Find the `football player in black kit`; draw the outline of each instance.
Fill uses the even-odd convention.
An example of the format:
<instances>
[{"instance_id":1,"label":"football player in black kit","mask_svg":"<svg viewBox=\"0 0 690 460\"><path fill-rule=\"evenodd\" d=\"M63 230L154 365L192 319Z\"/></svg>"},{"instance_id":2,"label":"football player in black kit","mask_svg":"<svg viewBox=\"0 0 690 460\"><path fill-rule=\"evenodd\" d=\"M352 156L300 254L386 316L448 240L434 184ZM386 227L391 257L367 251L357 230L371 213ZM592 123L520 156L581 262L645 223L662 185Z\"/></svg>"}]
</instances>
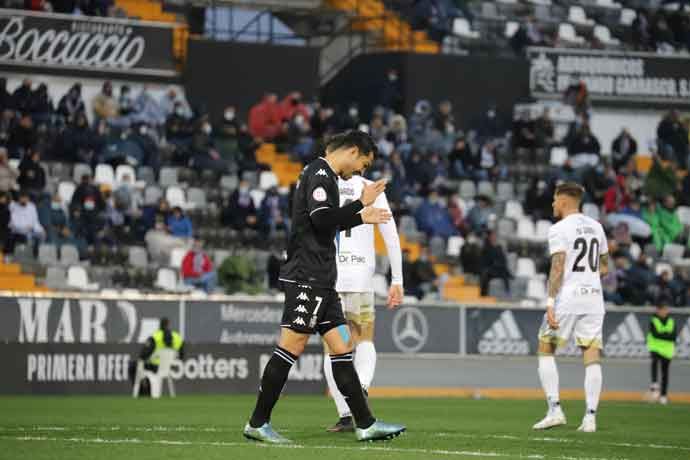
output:
<instances>
[{"instance_id":1,"label":"football player in black kit","mask_svg":"<svg viewBox=\"0 0 690 460\"><path fill-rule=\"evenodd\" d=\"M284 287L285 299L279 343L264 370L254 411L243 432L247 439L272 443L291 442L273 430L270 424L271 413L280 395L292 366L303 351L311 334L319 333L331 352L332 369L338 388L345 398L353 414L356 426L356 436L359 441L391 439L405 431L405 426L377 421L372 414L353 364L351 337L335 287L337 274L336 259L336 237L340 232L364 223L375 224L386 222L392 217L388 211L371 207L377 196L385 190L385 179L365 186L359 199L340 208L338 176L348 180L354 173L364 171L372 164L377 148L369 135L359 131L349 131L332 137L326 144L325 156L315 160L302 170L293 198L292 211L292 225L288 245L288 257L281 270L280 279Z\"/></svg>"}]
</instances>

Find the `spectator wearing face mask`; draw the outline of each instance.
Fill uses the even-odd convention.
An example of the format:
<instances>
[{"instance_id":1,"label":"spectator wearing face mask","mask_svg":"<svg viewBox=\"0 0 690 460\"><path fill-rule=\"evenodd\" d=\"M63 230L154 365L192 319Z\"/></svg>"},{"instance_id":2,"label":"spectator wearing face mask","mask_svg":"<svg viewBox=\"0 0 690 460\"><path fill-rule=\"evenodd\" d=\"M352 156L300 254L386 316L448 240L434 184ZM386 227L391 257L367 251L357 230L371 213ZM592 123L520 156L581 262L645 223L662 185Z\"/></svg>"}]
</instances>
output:
<instances>
[{"instance_id":1,"label":"spectator wearing face mask","mask_svg":"<svg viewBox=\"0 0 690 460\"><path fill-rule=\"evenodd\" d=\"M227 172L228 167L221 157L215 145L212 135L213 129L209 120L205 117L201 122L198 129L193 138L191 146L192 158L189 165L198 171L212 171L218 174L223 174Z\"/></svg>"},{"instance_id":2,"label":"spectator wearing face mask","mask_svg":"<svg viewBox=\"0 0 690 460\"><path fill-rule=\"evenodd\" d=\"M135 113L132 116L132 123L144 123L150 126L155 127L164 126L166 119L166 113L152 94L148 85L144 85L138 96L134 102Z\"/></svg>"},{"instance_id":3,"label":"spectator wearing face mask","mask_svg":"<svg viewBox=\"0 0 690 460\"><path fill-rule=\"evenodd\" d=\"M380 97L379 104L388 110L397 113L402 112L402 103L403 101L401 87L397 69L392 68L387 71L386 77L381 86Z\"/></svg>"},{"instance_id":4,"label":"spectator wearing face mask","mask_svg":"<svg viewBox=\"0 0 690 460\"><path fill-rule=\"evenodd\" d=\"M42 194L46 184L46 177L45 172L40 163L40 152L36 150L31 150L23 158L19 165L19 176L17 180L20 189L28 193L37 201Z\"/></svg>"},{"instance_id":5,"label":"spectator wearing face mask","mask_svg":"<svg viewBox=\"0 0 690 460\"><path fill-rule=\"evenodd\" d=\"M172 236L180 238L193 238L193 229L191 221L184 213L180 207L174 207L172 213L168 218L166 222L169 231Z\"/></svg>"},{"instance_id":6,"label":"spectator wearing face mask","mask_svg":"<svg viewBox=\"0 0 690 460\"><path fill-rule=\"evenodd\" d=\"M13 202L9 205L10 219L8 227L10 231L5 248L6 252L11 254L16 244L21 243L33 245L35 253L39 242L45 238L45 231L39 220L37 210L28 193L21 190L18 201Z\"/></svg>"},{"instance_id":7,"label":"spectator wearing face mask","mask_svg":"<svg viewBox=\"0 0 690 460\"><path fill-rule=\"evenodd\" d=\"M492 205L490 198L483 195L478 195L476 198L476 203L469 212L467 216L466 221L471 231L477 234L482 234L488 227L491 216L494 212L491 205Z\"/></svg>"},{"instance_id":8,"label":"spectator wearing face mask","mask_svg":"<svg viewBox=\"0 0 690 460\"><path fill-rule=\"evenodd\" d=\"M481 252L482 266L480 281L481 295L484 296L488 295L490 280L497 278L502 280L504 284L506 293L510 293L510 281L513 277L508 268L507 259L502 246L497 241L497 236L495 231L489 231L488 233Z\"/></svg>"},{"instance_id":9,"label":"spectator wearing face mask","mask_svg":"<svg viewBox=\"0 0 690 460\"><path fill-rule=\"evenodd\" d=\"M32 118L26 113L20 117L19 122L10 127L9 136L7 143L7 148L11 158L22 158L30 149L36 145L37 141L37 133Z\"/></svg>"},{"instance_id":10,"label":"spectator wearing face mask","mask_svg":"<svg viewBox=\"0 0 690 460\"><path fill-rule=\"evenodd\" d=\"M157 217L154 226L146 232L144 239L147 246L147 250L151 256L152 260L160 264L168 264L173 249L180 248L189 248L189 240L175 237L170 234L162 217Z\"/></svg>"},{"instance_id":11,"label":"spectator wearing face mask","mask_svg":"<svg viewBox=\"0 0 690 460\"><path fill-rule=\"evenodd\" d=\"M54 241L58 233L60 228L68 225L68 220L63 205L61 196L56 193L51 198L49 204L49 209L47 209L46 218L46 222L42 222L47 234L48 241Z\"/></svg>"},{"instance_id":12,"label":"spectator wearing face mask","mask_svg":"<svg viewBox=\"0 0 690 460\"><path fill-rule=\"evenodd\" d=\"M173 114L177 110L181 108L185 116L189 117L192 114L183 95L179 94L176 88L171 86L167 90L161 97L159 103L162 112L166 118Z\"/></svg>"},{"instance_id":13,"label":"spectator wearing face mask","mask_svg":"<svg viewBox=\"0 0 690 460\"><path fill-rule=\"evenodd\" d=\"M70 89L59 101L57 112L62 116L66 123L70 123L74 121L74 119L78 113L86 113L85 105L82 98L82 87L80 83L75 83Z\"/></svg>"},{"instance_id":14,"label":"spectator wearing face mask","mask_svg":"<svg viewBox=\"0 0 690 460\"><path fill-rule=\"evenodd\" d=\"M261 204L259 211L260 224L262 233L267 237L272 236L276 230L287 230L287 224L288 210L286 197L280 195L275 187L267 191Z\"/></svg>"},{"instance_id":15,"label":"spectator wearing face mask","mask_svg":"<svg viewBox=\"0 0 690 460\"><path fill-rule=\"evenodd\" d=\"M239 231L246 229L258 230L258 218L255 206L250 193L249 183L244 180L240 181L238 189L232 194L226 206L221 213L221 224Z\"/></svg>"},{"instance_id":16,"label":"spectator wearing face mask","mask_svg":"<svg viewBox=\"0 0 690 460\"><path fill-rule=\"evenodd\" d=\"M209 294L214 292L217 282L217 275L212 262L209 256L203 249L202 242L196 237L191 248L182 260L181 270L183 281L186 285L197 287L202 289Z\"/></svg>"},{"instance_id":17,"label":"spectator wearing face mask","mask_svg":"<svg viewBox=\"0 0 690 460\"><path fill-rule=\"evenodd\" d=\"M418 228L429 236L438 236L445 238L457 234L457 230L454 226L447 209L437 191L433 190L417 209L415 216Z\"/></svg>"},{"instance_id":18,"label":"spectator wearing face mask","mask_svg":"<svg viewBox=\"0 0 690 460\"><path fill-rule=\"evenodd\" d=\"M362 123L359 112L357 104L352 103L346 111L341 118L339 125L339 129L343 131L358 129L361 123Z\"/></svg>"},{"instance_id":19,"label":"spectator wearing face mask","mask_svg":"<svg viewBox=\"0 0 690 460\"><path fill-rule=\"evenodd\" d=\"M252 136L268 141L272 140L282 132L282 113L275 94L267 93L261 102L251 108L249 114L249 131Z\"/></svg>"},{"instance_id":20,"label":"spectator wearing face mask","mask_svg":"<svg viewBox=\"0 0 690 460\"><path fill-rule=\"evenodd\" d=\"M302 95L298 92L292 92L283 99L280 104L280 115L282 120L284 121L293 119L297 114L302 115L305 120L310 119L310 114L308 108L302 101Z\"/></svg>"},{"instance_id":21,"label":"spectator wearing face mask","mask_svg":"<svg viewBox=\"0 0 690 460\"><path fill-rule=\"evenodd\" d=\"M101 92L95 96L92 101L92 107L95 114L98 119L110 120L118 116L119 112L118 102L113 93L112 83L109 81L105 81L102 86Z\"/></svg>"},{"instance_id":22,"label":"spectator wearing face mask","mask_svg":"<svg viewBox=\"0 0 690 460\"><path fill-rule=\"evenodd\" d=\"M134 112L134 102L130 87L127 85L122 85L120 88L120 95L119 93L118 103L120 114L122 117L129 115Z\"/></svg>"},{"instance_id":23,"label":"spectator wearing face mask","mask_svg":"<svg viewBox=\"0 0 690 460\"><path fill-rule=\"evenodd\" d=\"M28 113L31 105L32 95L32 89L33 83L31 79L25 78L20 86L16 88L12 95L13 105L15 110L22 113Z\"/></svg>"},{"instance_id":24,"label":"spectator wearing face mask","mask_svg":"<svg viewBox=\"0 0 690 460\"><path fill-rule=\"evenodd\" d=\"M313 150L314 140L311 134L311 127L309 123L309 119L297 111L289 123L287 133L288 142L291 146L292 153L304 163L309 162L313 155Z\"/></svg>"},{"instance_id":25,"label":"spectator wearing face mask","mask_svg":"<svg viewBox=\"0 0 690 460\"><path fill-rule=\"evenodd\" d=\"M73 123L70 123L59 137L53 149L53 156L56 160L85 163L94 166L97 161L97 155L105 144L105 138L100 136L90 128L85 113L80 113L75 116Z\"/></svg>"},{"instance_id":26,"label":"spectator wearing face mask","mask_svg":"<svg viewBox=\"0 0 690 460\"><path fill-rule=\"evenodd\" d=\"M97 186L93 184L89 174L84 174L81 179L81 182L75 190L69 207L70 213L70 218L73 223L76 235L85 239L89 244L93 244L101 237L104 226L104 222L102 214L105 210L106 205L100 190Z\"/></svg>"},{"instance_id":27,"label":"spectator wearing face mask","mask_svg":"<svg viewBox=\"0 0 690 460\"><path fill-rule=\"evenodd\" d=\"M41 83L38 87L32 94L32 96L29 110L33 121L37 125L50 123L53 115L54 109L53 101L48 92L47 84Z\"/></svg>"}]
</instances>

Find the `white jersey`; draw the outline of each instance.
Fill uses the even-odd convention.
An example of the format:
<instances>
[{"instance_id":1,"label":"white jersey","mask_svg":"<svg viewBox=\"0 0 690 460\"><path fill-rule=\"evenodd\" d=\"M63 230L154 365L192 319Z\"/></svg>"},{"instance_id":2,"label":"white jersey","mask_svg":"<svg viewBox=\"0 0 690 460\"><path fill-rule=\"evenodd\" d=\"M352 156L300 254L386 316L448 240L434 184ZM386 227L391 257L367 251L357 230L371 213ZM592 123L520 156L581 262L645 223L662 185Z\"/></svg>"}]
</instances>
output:
<instances>
[{"instance_id":1,"label":"white jersey","mask_svg":"<svg viewBox=\"0 0 690 460\"><path fill-rule=\"evenodd\" d=\"M337 237L337 269L338 273L336 288L337 292L373 292L373 284L372 280L375 272L376 264L374 225L364 224L339 233ZM392 284L403 285L402 270L402 258L399 238L395 222L391 218L389 222L377 225L385 242L392 272ZM361 195L364 185L372 182L360 176L354 176L348 180L339 179L340 202L341 206L358 199ZM385 194L381 193L377 198L372 207L390 210Z\"/></svg>"},{"instance_id":2,"label":"white jersey","mask_svg":"<svg viewBox=\"0 0 690 460\"><path fill-rule=\"evenodd\" d=\"M577 213L568 216L550 227L548 234L548 242L550 255L563 251L566 255L562 286L555 300L555 310L560 313L581 314L604 314L604 304L599 267L600 255L607 254L608 250L606 235L600 223L590 217Z\"/></svg>"}]
</instances>

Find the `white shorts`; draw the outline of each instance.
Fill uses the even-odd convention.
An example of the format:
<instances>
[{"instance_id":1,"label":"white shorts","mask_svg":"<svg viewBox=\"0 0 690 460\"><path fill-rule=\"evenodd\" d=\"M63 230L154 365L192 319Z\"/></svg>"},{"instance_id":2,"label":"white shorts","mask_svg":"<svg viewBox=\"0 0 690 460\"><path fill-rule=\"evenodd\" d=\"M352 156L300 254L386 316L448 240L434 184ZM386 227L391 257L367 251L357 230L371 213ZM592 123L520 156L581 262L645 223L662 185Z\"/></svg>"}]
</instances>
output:
<instances>
[{"instance_id":1,"label":"white shorts","mask_svg":"<svg viewBox=\"0 0 690 460\"><path fill-rule=\"evenodd\" d=\"M573 336L578 347L590 348L591 347L603 349L603 328L604 314L573 314L565 313L561 314L556 311L556 318L559 323L559 329L555 330L549 327L545 313L539 332L539 341L545 343L550 343L558 346L562 346L568 343Z\"/></svg>"},{"instance_id":2,"label":"white shorts","mask_svg":"<svg viewBox=\"0 0 690 460\"><path fill-rule=\"evenodd\" d=\"M374 322L375 314L375 300L373 292L347 292L343 293L339 293L346 320L350 321L356 324L370 324Z\"/></svg>"}]
</instances>

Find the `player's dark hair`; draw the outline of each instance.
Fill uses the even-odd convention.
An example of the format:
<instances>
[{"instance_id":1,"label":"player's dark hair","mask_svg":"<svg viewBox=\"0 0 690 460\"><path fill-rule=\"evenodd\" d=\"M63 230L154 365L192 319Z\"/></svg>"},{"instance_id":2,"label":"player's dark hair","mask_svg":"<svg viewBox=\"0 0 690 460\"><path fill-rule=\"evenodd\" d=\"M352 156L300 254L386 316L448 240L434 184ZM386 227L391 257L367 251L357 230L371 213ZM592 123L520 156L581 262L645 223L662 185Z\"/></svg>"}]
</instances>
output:
<instances>
[{"instance_id":1,"label":"player's dark hair","mask_svg":"<svg viewBox=\"0 0 690 460\"><path fill-rule=\"evenodd\" d=\"M584 194L585 190L580 184L573 182L565 182L558 185L555 190L555 195L565 195L575 199L579 202L581 201Z\"/></svg>"},{"instance_id":2,"label":"player's dark hair","mask_svg":"<svg viewBox=\"0 0 690 460\"><path fill-rule=\"evenodd\" d=\"M325 150L327 153L343 148L348 149L353 147L357 149L360 156L367 156L372 153L375 157L378 153L378 149L375 143L369 134L358 130L351 130L333 136L327 141Z\"/></svg>"}]
</instances>

